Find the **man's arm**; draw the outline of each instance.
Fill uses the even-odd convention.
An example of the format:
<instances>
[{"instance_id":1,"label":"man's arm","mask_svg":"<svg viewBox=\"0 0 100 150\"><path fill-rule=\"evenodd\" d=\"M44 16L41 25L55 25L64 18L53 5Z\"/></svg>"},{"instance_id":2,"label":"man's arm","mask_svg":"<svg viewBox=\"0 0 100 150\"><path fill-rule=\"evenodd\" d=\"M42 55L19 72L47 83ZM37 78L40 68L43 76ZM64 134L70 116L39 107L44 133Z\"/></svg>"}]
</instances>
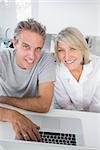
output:
<instances>
[{"instance_id":1,"label":"man's arm","mask_svg":"<svg viewBox=\"0 0 100 150\"><path fill-rule=\"evenodd\" d=\"M22 114L14 110L9 109L0 107L0 121L6 121L11 123L16 135L16 139L23 140L39 141L40 141L39 128L40 127L35 124L30 120Z\"/></svg>"},{"instance_id":2,"label":"man's arm","mask_svg":"<svg viewBox=\"0 0 100 150\"><path fill-rule=\"evenodd\" d=\"M23 109L30 111L44 113L49 111L51 104L54 90L54 86L53 81L48 82L39 84L39 95L34 97L22 98L16 98L10 97L0 96L0 103L4 103L10 105Z\"/></svg>"}]
</instances>

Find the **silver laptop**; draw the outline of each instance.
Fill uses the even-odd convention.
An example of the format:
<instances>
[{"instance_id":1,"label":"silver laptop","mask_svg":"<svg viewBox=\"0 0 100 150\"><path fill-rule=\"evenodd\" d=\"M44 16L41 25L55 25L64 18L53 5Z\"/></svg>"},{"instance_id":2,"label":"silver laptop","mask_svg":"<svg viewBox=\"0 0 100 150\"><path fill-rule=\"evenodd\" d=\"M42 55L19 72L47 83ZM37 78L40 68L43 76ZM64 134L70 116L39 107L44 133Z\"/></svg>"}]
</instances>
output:
<instances>
[{"instance_id":1,"label":"silver laptop","mask_svg":"<svg viewBox=\"0 0 100 150\"><path fill-rule=\"evenodd\" d=\"M18 111L28 117L35 123L39 125L41 127L40 132L42 139L42 144L46 143L47 144L51 144L61 146L77 146L100 147L100 113L95 113L81 112L73 111L57 110L53 110L48 113L35 113L19 109L13 108L14 107L5 106L8 108L14 109ZM12 128L12 126L10 123L6 122L0 122L0 139L7 139L11 140L15 139L15 133Z\"/></svg>"},{"instance_id":2,"label":"silver laptop","mask_svg":"<svg viewBox=\"0 0 100 150\"><path fill-rule=\"evenodd\" d=\"M29 118L35 123L40 126L40 133L42 140L43 143L47 143L63 145L71 145L80 146L84 146L83 130L81 120L77 118L64 117L52 115L50 116L49 114L45 115L47 114L27 113L25 115ZM12 128L11 124L10 124L7 122L0 122L0 139L15 139L15 134Z\"/></svg>"},{"instance_id":3,"label":"silver laptop","mask_svg":"<svg viewBox=\"0 0 100 150\"><path fill-rule=\"evenodd\" d=\"M77 118L59 117L55 116L43 115L35 115L27 114L26 116L36 123L36 124L40 125L40 133L42 140L43 143L49 143L62 145L66 145L83 146L84 144L83 132L81 120Z\"/></svg>"}]
</instances>

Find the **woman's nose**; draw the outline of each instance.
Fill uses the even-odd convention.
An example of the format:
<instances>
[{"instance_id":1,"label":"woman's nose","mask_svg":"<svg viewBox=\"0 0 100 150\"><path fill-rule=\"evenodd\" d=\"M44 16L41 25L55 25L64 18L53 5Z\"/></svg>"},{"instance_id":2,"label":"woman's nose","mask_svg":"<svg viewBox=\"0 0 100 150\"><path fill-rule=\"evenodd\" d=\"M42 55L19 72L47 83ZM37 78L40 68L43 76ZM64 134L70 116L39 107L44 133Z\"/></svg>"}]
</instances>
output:
<instances>
[{"instance_id":1,"label":"woman's nose","mask_svg":"<svg viewBox=\"0 0 100 150\"><path fill-rule=\"evenodd\" d=\"M69 57L70 56L69 51L65 51L65 52L64 56L67 60Z\"/></svg>"}]
</instances>

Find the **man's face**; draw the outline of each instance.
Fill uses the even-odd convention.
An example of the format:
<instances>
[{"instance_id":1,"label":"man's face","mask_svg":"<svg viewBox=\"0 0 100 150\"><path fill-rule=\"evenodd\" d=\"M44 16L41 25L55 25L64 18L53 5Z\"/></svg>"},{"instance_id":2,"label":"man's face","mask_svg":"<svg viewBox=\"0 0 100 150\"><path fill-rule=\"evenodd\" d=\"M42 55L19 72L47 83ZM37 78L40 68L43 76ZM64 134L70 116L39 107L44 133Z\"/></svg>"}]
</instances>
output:
<instances>
[{"instance_id":1,"label":"man's face","mask_svg":"<svg viewBox=\"0 0 100 150\"><path fill-rule=\"evenodd\" d=\"M16 61L17 65L23 69L31 69L37 62L40 58L41 54L41 50L43 46L44 42L43 37L39 34L35 32L32 32L28 30L23 30L20 35L17 43L15 40L13 43L15 49L16 47L17 52L16 50Z\"/></svg>"}]
</instances>

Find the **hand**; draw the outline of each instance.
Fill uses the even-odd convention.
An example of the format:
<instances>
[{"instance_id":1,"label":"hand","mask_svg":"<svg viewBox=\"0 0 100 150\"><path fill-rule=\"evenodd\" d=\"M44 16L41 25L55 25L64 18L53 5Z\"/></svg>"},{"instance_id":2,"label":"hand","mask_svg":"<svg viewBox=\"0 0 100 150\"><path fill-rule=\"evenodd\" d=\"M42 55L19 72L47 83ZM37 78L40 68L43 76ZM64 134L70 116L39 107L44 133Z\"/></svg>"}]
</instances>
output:
<instances>
[{"instance_id":1,"label":"hand","mask_svg":"<svg viewBox=\"0 0 100 150\"><path fill-rule=\"evenodd\" d=\"M16 134L16 139L20 140L31 141L39 141L37 142L41 141L40 134L39 136L39 131L40 127L35 124L30 120L28 118L21 114L16 111L11 112L13 113L11 118L11 122L14 130Z\"/></svg>"}]
</instances>

